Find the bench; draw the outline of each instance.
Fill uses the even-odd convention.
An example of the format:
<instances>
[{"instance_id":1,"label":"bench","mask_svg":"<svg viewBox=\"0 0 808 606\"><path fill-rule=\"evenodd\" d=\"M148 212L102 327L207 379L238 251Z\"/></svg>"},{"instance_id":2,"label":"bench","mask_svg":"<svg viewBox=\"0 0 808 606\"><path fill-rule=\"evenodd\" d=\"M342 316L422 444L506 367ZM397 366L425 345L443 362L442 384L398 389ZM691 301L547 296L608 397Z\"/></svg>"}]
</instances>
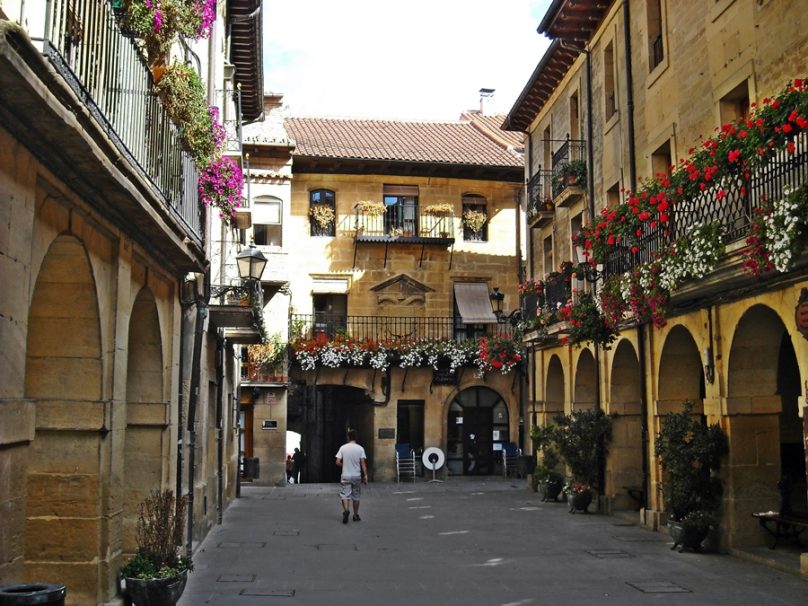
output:
<instances>
[{"instance_id":1,"label":"bench","mask_svg":"<svg viewBox=\"0 0 808 606\"><path fill-rule=\"evenodd\" d=\"M808 519L795 517L788 515L783 515L773 511L769 511L752 514L760 524L774 539L770 548L775 550L778 540L782 538L793 538L800 544L800 536L804 531L808 530Z\"/></svg>"}]
</instances>

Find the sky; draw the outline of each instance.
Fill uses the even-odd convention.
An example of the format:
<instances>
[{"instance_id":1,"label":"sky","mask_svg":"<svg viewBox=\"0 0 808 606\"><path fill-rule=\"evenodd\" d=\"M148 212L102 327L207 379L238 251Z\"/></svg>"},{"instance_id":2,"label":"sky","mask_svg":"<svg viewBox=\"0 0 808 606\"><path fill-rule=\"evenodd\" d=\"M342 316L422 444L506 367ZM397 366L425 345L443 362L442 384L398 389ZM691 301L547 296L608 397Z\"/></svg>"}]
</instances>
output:
<instances>
[{"instance_id":1,"label":"sky","mask_svg":"<svg viewBox=\"0 0 808 606\"><path fill-rule=\"evenodd\" d=\"M456 120L462 111L480 108L480 88L496 89L493 97L485 101L485 114L508 114L550 42L535 31L551 0L408 0L400 3L387 0L263 0L264 90L282 94L291 116L350 117L427 120Z\"/></svg>"}]
</instances>

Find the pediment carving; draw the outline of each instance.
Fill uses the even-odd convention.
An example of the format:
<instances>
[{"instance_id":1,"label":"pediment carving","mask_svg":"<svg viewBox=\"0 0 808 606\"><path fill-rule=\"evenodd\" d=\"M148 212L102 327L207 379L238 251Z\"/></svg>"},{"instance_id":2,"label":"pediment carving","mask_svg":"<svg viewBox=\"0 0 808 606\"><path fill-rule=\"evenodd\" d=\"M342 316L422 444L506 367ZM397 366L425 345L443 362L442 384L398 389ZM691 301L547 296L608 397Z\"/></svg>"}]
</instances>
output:
<instances>
[{"instance_id":1,"label":"pediment carving","mask_svg":"<svg viewBox=\"0 0 808 606\"><path fill-rule=\"evenodd\" d=\"M371 291L376 292L377 304L391 304L403 306L418 305L424 305L427 293L434 292L434 289L404 274L400 274L377 285L371 288Z\"/></svg>"}]
</instances>

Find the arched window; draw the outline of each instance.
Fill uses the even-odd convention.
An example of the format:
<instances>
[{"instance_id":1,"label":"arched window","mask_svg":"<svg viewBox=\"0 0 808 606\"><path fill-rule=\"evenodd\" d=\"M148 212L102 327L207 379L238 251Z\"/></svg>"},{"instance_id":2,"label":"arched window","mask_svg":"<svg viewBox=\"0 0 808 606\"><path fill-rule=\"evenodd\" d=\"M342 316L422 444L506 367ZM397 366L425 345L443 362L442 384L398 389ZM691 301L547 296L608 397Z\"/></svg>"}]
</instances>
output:
<instances>
[{"instance_id":1,"label":"arched window","mask_svg":"<svg viewBox=\"0 0 808 606\"><path fill-rule=\"evenodd\" d=\"M316 237L332 237L336 235L336 215L335 192L327 189L318 189L310 191L310 201L309 212L311 236Z\"/></svg>"},{"instance_id":2,"label":"arched window","mask_svg":"<svg viewBox=\"0 0 808 606\"><path fill-rule=\"evenodd\" d=\"M254 199L253 216L253 236L255 244L261 246L265 246L282 247L282 199L272 196L261 196Z\"/></svg>"},{"instance_id":3,"label":"arched window","mask_svg":"<svg viewBox=\"0 0 808 606\"><path fill-rule=\"evenodd\" d=\"M486 201L485 197L475 194L464 194L462 198L463 235L464 241L477 241L484 242L488 240L488 214ZM475 230L470 224L467 213L482 213L485 217L485 221L479 229Z\"/></svg>"}]
</instances>

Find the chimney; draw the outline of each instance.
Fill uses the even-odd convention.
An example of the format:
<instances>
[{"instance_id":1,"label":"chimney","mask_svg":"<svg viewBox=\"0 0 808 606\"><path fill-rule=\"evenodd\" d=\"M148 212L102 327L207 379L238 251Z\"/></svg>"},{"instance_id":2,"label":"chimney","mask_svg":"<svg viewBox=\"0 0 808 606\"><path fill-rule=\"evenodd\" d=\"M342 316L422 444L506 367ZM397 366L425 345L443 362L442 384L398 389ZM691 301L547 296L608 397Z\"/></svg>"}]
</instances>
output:
<instances>
[{"instance_id":1,"label":"chimney","mask_svg":"<svg viewBox=\"0 0 808 606\"><path fill-rule=\"evenodd\" d=\"M283 102L283 93L264 93L263 103L264 111L265 115L269 115L272 110L276 109L281 107Z\"/></svg>"},{"instance_id":2,"label":"chimney","mask_svg":"<svg viewBox=\"0 0 808 606\"><path fill-rule=\"evenodd\" d=\"M496 89L482 88L479 90L480 98L480 114L485 116L485 104L486 100L492 98Z\"/></svg>"}]
</instances>

